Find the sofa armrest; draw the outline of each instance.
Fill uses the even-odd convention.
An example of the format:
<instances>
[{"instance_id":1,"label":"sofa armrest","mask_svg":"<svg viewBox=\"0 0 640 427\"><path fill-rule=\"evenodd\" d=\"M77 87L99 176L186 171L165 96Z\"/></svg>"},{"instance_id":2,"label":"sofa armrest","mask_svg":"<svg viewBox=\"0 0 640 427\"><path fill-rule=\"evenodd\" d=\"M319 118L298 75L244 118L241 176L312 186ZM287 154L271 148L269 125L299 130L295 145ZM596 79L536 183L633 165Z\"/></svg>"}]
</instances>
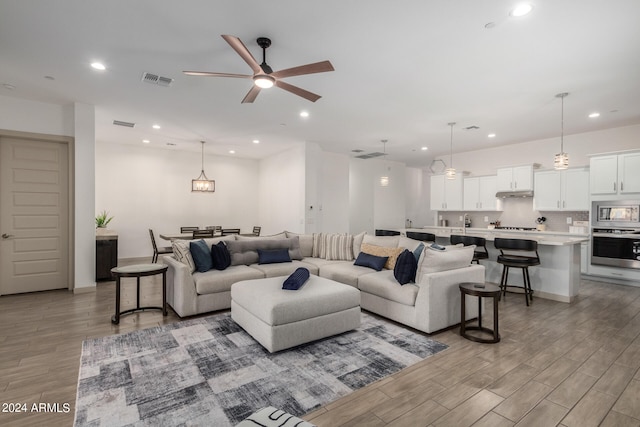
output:
<instances>
[{"instance_id":1,"label":"sofa armrest","mask_svg":"<svg viewBox=\"0 0 640 427\"><path fill-rule=\"evenodd\" d=\"M173 255L165 255L161 257L163 263L168 266L167 275L167 301L176 313L181 317L189 316L197 313L196 306L197 295L195 283L192 275L188 266L175 259Z\"/></svg>"},{"instance_id":2,"label":"sofa armrest","mask_svg":"<svg viewBox=\"0 0 640 427\"><path fill-rule=\"evenodd\" d=\"M417 322L430 333L460 323L460 304L461 300L459 286L463 282L472 282L485 283L485 267L481 265L471 265L467 267L432 273L424 274L421 281L415 284L420 287L415 303ZM477 317L477 304L467 304L467 319Z\"/></svg>"}]
</instances>

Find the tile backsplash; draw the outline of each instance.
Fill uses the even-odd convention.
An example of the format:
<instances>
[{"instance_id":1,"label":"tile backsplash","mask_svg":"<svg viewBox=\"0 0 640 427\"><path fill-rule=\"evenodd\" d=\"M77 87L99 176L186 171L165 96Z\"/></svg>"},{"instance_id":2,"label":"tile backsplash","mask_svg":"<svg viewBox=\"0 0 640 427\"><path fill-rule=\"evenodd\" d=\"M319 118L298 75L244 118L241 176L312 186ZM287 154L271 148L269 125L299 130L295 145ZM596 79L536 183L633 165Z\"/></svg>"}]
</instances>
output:
<instances>
[{"instance_id":1,"label":"tile backsplash","mask_svg":"<svg viewBox=\"0 0 640 427\"><path fill-rule=\"evenodd\" d=\"M569 232L569 226L572 224L567 224L567 217L571 217L571 221L589 221L589 211L564 211L560 212L550 211L539 211L533 210L533 198L509 198L503 200L503 206L504 210L501 212L467 212L463 211L441 212L437 215L448 221L448 226L463 226L464 221L459 220L466 213L471 220L471 227L478 228L484 228L490 223L500 219L501 226L537 227L536 219L539 217L546 217L546 231ZM484 221L484 217L488 217L488 222ZM437 225L441 225L439 221Z\"/></svg>"}]
</instances>

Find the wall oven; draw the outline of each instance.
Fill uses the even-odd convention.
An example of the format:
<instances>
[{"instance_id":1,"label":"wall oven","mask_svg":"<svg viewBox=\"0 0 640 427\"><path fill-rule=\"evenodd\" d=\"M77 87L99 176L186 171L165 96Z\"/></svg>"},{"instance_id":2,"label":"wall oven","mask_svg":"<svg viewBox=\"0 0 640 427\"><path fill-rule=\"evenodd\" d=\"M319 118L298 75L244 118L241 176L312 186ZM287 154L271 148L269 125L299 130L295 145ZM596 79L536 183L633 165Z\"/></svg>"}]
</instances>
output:
<instances>
[{"instance_id":1,"label":"wall oven","mask_svg":"<svg viewBox=\"0 0 640 427\"><path fill-rule=\"evenodd\" d=\"M640 269L640 201L598 201L592 203L592 243L591 264L627 268Z\"/></svg>"}]
</instances>

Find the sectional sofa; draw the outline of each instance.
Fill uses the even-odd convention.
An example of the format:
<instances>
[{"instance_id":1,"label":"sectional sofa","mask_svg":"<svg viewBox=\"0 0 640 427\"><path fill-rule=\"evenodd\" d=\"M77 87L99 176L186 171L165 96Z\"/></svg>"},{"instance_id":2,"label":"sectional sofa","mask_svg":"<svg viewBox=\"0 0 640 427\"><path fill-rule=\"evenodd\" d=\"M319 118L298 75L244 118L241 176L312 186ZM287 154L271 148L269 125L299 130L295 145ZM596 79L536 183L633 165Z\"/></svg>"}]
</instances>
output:
<instances>
[{"instance_id":1,"label":"sectional sofa","mask_svg":"<svg viewBox=\"0 0 640 427\"><path fill-rule=\"evenodd\" d=\"M422 242L402 236L373 236L362 233L357 235L320 233L306 234L284 232L277 235L262 237L227 236L204 240L209 247L223 241L230 254L230 265L222 270L214 269L203 272L194 271L193 259L189 259L189 241L173 241L174 254L163 256L163 262L168 265L167 282L167 300L176 313L182 317L231 308L231 286L237 281L289 275L299 267L307 268L309 272L359 289L361 293L361 308L427 333L432 333L460 322L460 295L458 284L462 282L484 282L485 270L482 265L471 264L474 246L452 246L440 251L430 248L430 242ZM415 281L401 285L394 275L393 264L404 248L419 254ZM361 252L388 256L386 267L379 271L353 263ZM261 251L287 249L290 261L282 262L259 263ZM477 304L467 304L467 319L477 317Z\"/></svg>"}]
</instances>

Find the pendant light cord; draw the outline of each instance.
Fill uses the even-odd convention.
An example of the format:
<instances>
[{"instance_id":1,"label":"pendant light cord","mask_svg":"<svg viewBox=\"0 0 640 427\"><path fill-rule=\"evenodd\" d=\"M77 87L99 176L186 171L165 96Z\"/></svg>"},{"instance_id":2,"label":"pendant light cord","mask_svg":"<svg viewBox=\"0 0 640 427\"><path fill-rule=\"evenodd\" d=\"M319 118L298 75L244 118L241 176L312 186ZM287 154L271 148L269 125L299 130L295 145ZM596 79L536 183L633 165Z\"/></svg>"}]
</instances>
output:
<instances>
[{"instance_id":1,"label":"pendant light cord","mask_svg":"<svg viewBox=\"0 0 640 427\"><path fill-rule=\"evenodd\" d=\"M201 141L201 171L204 171L204 141Z\"/></svg>"},{"instance_id":2,"label":"pendant light cord","mask_svg":"<svg viewBox=\"0 0 640 427\"><path fill-rule=\"evenodd\" d=\"M564 153L563 143L564 125L564 99L566 95L567 94L563 94L563 96L561 96L561 153Z\"/></svg>"},{"instance_id":3,"label":"pendant light cord","mask_svg":"<svg viewBox=\"0 0 640 427\"><path fill-rule=\"evenodd\" d=\"M453 122L449 122L451 123L448 123L450 127L450 168L453 168L452 155L452 150L453 132L453 126L457 123Z\"/></svg>"}]
</instances>

